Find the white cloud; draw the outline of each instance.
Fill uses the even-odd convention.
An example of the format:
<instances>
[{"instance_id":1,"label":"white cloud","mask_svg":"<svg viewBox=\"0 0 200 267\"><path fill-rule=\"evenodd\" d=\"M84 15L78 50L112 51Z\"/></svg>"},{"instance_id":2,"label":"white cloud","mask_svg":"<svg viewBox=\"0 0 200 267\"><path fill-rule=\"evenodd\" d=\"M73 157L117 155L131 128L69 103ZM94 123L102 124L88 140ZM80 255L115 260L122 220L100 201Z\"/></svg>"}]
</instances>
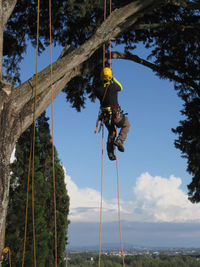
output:
<instances>
[{"instance_id":1,"label":"white cloud","mask_svg":"<svg viewBox=\"0 0 200 267\"><path fill-rule=\"evenodd\" d=\"M67 187L68 193L70 197L70 220L73 221L99 221L100 215L100 208L101 196L100 192L97 191L91 188L78 188L77 186L72 180L70 176L65 175L65 180ZM104 198L102 203L103 209L103 218L107 221L109 221L117 219L117 210L118 208L116 200L113 200L105 201Z\"/></svg>"},{"instance_id":2,"label":"white cloud","mask_svg":"<svg viewBox=\"0 0 200 267\"><path fill-rule=\"evenodd\" d=\"M152 177L149 173L144 173L136 180L136 185L133 189L134 202L132 203L137 207L133 209L136 215L137 219L142 219L143 221L166 222L177 222L196 221L200 220L200 216L199 212L200 206L199 204L193 204L187 199L187 194L183 192L180 188L182 182L181 179L176 177L172 175L168 178L164 178L159 176Z\"/></svg>"},{"instance_id":3,"label":"white cloud","mask_svg":"<svg viewBox=\"0 0 200 267\"><path fill-rule=\"evenodd\" d=\"M187 198L187 194L182 191L180 187L182 182L181 179L172 175L168 178L164 178L159 176L152 177L149 173L144 173L139 177L137 179L132 191L134 197L129 201L120 200L121 208L120 207L121 216L121 220L125 220L134 222L183 222L200 221L200 212L199 214L200 204L192 204ZM100 215L100 205L101 197L100 192L88 187L86 188L80 188L74 183L70 177L66 175L65 177L68 193L70 197L70 221L94 221L98 222ZM103 199L103 221L106 222L118 220L118 206L117 199L111 199L107 200Z\"/></svg>"}]
</instances>

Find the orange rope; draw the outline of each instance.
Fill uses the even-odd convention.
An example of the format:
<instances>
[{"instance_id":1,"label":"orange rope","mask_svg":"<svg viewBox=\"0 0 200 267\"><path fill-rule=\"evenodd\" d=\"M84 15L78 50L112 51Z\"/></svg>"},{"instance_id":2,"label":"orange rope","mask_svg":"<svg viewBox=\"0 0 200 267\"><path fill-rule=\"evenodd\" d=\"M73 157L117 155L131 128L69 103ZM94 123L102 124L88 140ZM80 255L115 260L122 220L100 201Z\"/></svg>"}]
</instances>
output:
<instances>
[{"instance_id":1,"label":"orange rope","mask_svg":"<svg viewBox=\"0 0 200 267\"><path fill-rule=\"evenodd\" d=\"M103 194L103 152L104 136L104 128L102 125L102 156L101 171L101 199L100 214L100 230L99 245L99 256L98 267L100 267L101 250L101 240L102 224L102 210Z\"/></svg>"},{"instance_id":2,"label":"orange rope","mask_svg":"<svg viewBox=\"0 0 200 267\"><path fill-rule=\"evenodd\" d=\"M105 44L103 44L103 69L105 66ZM104 22L106 19L106 7L107 5L106 0L104 0Z\"/></svg>"},{"instance_id":3,"label":"orange rope","mask_svg":"<svg viewBox=\"0 0 200 267\"><path fill-rule=\"evenodd\" d=\"M117 177L117 184L118 200L118 211L119 225L120 237L121 249L123 261L123 267L125 267L124 256L123 250L122 235L121 226L120 211L120 204L119 189L119 177L118 166L117 153L115 148L116 163Z\"/></svg>"},{"instance_id":4,"label":"orange rope","mask_svg":"<svg viewBox=\"0 0 200 267\"><path fill-rule=\"evenodd\" d=\"M35 225L34 206L34 168L35 150L35 142L36 124L36 116L37 98L37 90L38 72L38 59L39 41L39 18L40 4L40 0L38 0L38 4L37 19L37 40L36 59L36 70L35 85L34 104L34 111L33 122L34 120L33 127L33 145L32 156L33 154L32 163L32 212L33 230L33 234L34 252L34 267L36 267L36 246L35 229Z\"/></svg>"},{"instance_id":5,"label":"orange rope","mask_svg":"<svg viewBox=\"0 0 200 267\"><path fill-rule=\"evenodd\" d=\"M111 39L109 42L109 48L110 62L110 69L111 67L111 52L112 48L111 43ZM112 12L112 0L110 0L110 16Z\"/></svg>"},{"instance_id":6,"label":"orange rope","mask_svg":"<svg viewBox=\"0 0 200 267\"><path fill-rule=\"evenodd\" d=\"M112 51L111 39L109 42L109 53L110 69L111 67L111 49ZM105 50L106 46L107 45L103 44L103 69L105 66ZM106 19L106 7L107 5L106 0L104 0L104 22ZM112 12L112 0L110 0L110 16Z\"/></svg>"},{"instance_id":7,"label":"orange rope","mask_svg":"<svg viewBox=\"0 0 200 267\"><path fill-rule=\"evenodd\" d=\"M55 170L54 153L54 129L53 112L53 78L52 61L52 44L51 27L51 0L49 0L49 19L50 37L50 56L51 74L51 105L52 123L52 155L53 173L53 182L54 200L54 219L55 241L55 266L57 267L57 228L56 211L56 195L55 178Z\"/></svg>"},{"instance_id":8,"label":"orange rope","mask_svg":"<svg viewBox=\"0 0 200 267\"><path fill-rule=\"evenodd\" d=\"M28 204L29 190L30 176L31 168L31 164L32 148L32 141L30 147L29 162L28 174L27 185L27 190L26 205L26 209L25 222L25 226L24 241L23 257L22 260L22 267L24 267L25 254L26 248L26 244L27 230L27 226L28 210Z\"/></svg>"},{"instance_id":9,"label":"orange rope","mask_svg":"<svg viewBox=\"0 0 200 267\"><path fill-rule=\"evenodd\" d=\"M103 191L103 152L104 134L104 129L102 126L102 156L101 173L101 197L100 214L100 225L99 242L99 256L98 267L100 267L101 255L101 240L102 224L102 207ZM103 69L105 66L105 44L103 44ZM106 0L104 2L104 22L106 19L106 7L107 3ZM104 99L106 94L109 86L106 86L105 93L104 91L103 101ZM97 126L98 128L98 125Z\"/></svg>"}]
</instances>

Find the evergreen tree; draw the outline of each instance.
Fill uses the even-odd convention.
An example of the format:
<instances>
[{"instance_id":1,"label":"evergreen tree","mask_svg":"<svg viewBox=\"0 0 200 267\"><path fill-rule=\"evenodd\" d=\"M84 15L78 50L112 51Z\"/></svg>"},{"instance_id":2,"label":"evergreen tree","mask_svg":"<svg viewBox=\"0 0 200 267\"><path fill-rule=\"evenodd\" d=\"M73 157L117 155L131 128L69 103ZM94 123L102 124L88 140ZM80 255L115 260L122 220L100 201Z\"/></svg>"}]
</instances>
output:
<instances>
[{"instance_id":1,"label":"evergreen tree","mask_svg":"<svg viewBox=\"0 0 200 267\"><path fill-rule=\"evenodd\" d=\"M124 47L124 52L113 53L112 57L131 60L150 68L162 79L167 79L174 81L176 90L185 103L183 113L188 119L181 121L179 126L174 131L178 136L178 140L175 141L175 146L181 150L184 157L188 158L188 172L193 175L192 183L188 186L190 200L196 203L200 201L200 182L199 162L198 160L200 152L199 130L195 132L190 128L187 127L190 123L194 125L197 130L199 127L199 119L194 122L191 113L195 112L199 115L200 109L199 105L195 105L195 110L193 103L199 101L200 58L199 49L199 44L200 34L199 27L200 15L199 0L177 1L163 1L163 7L156 8L138 19L136 24L120 34L112 41L113 45L120 45ZM70 46L67 53L79 47L89 39L95 32L103 20L104 6L104 0L95 1L91 0L83 1L67 0L54 0L52 4L52 39L55 45ZM26 38L35 46L36 42L37 4L36 0L31 1L19 0L7 24L4 34L4 67L8 81L12 75L11 80L18 81L20 77L19 62L23 57L26 47ZM76 76L68 82L63 90L66 94L66 99L79 111L84 106L87 94L94 101L92 90L95 83L97 83L102 65L102 49L98 49L94 54L85 64L82 71L81 76ZM42 1L40 7L40 36L39 49L41 53L49 43L48 6L46 2ZM118 1L120 0L112 0L112 9L113 11L135 1L131 0ZM136 48L142 45L146 51L147 58L140 58L140 54L136 54ZM109 5L107 5L107 14L109 14Z\"/></svg>"},{"instance_id":2,"label":"evergreen tree","mask_svg":"<svg viewBox=\"0 0 200 267\"><path fill-rule=\"evenodd\" d=\"M54 267L54 237L55 233L54 226L53 178L52 160L52 141L49 129L48 118L47 119L44 112L38 119L36 125L34 176L34 203L36 246L36 253L37 265L43 267ZM12 255L12 266L20 266L22 261L24 233L26 198L28 170L30 147L30 141L32 134L32 129L30 126L22 135L19 139L16 145L15 160L11 165L12 174L11 179L9 207L7 216L6 235L6 245L11 249ZM63 257L67 240L67 234L69 206L69 198L67 194L66 187L64 180L64 173L63 168L58 157L55 147L55 153L54 157L55 163L56 192L57 216L57 224L58 266L64 266L64 261ZM33 238L32 215L32 177L30 177L30 187L28 203L28 219L27 236L25 260L25 266L33 266L34 257L33 256Z\"/></svg>"}]
</instances>

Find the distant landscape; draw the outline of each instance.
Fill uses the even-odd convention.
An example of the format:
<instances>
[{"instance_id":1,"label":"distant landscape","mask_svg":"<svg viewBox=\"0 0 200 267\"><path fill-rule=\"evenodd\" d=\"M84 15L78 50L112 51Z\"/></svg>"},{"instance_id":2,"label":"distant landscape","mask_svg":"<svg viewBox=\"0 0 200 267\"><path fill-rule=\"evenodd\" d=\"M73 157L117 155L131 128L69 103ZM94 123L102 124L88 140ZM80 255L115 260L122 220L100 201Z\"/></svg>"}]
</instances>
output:
<instances>
[{"instance_id":1,"label":"distant landscape","mask_svg":"<svg viewBox=\"0 0 200 267\"><path fill-rule=\"evenodd\" d=\"M186 247L188 248L182 247L151 247L137 246L129 244L124 243L123 245L123 249L125 254L134 254L132 255L139 254L155 254L159 253L172 254L190 254L199 253L200 255L200 246L199 248L193 247ZM69 246L69 248L65 251L71 253L94 252L98 252L100 248L96 245L97 246ZM118 252L122 249L121 248L120 244L110 243L105 243L101 245L101 251L105 253L114 253Z\"/></svg>"},{"instance_id":2,"label":"distant landscape","mask_svg":"<svg viewBox=\"0 0 200 267\"><path fill-rule=\"evenodd\" d=\"M123 253L125 266L144 267L195 267L200 266L200 248L167 248L153 247L149 248L126 245L125 244ZM66 251L65 257L66 265L72 267L98 266L99 258L99 252L97 247L91 247L86 249L79 247ZM104 244L102 247L101 254L100 263L101 261L101 267L116 267L123 266L123 259L121 249L113 244L108 245Z\"/></svg>"}]
</instances>

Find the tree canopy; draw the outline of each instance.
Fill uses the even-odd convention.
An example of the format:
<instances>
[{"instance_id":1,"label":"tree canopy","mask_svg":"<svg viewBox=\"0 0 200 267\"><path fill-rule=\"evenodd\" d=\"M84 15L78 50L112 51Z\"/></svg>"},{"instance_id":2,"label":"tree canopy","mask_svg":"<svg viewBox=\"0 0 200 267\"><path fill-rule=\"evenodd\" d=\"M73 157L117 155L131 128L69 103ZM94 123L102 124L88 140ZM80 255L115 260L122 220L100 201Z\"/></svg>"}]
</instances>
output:
<instances>
[{"instance_id":1,"label":"tree canopy","mask_svg":"<svg viewBox=\"0 0 200 267\"><path fill-rule=\"evenodd\" d=\"M119 59L132 60L149 68L162 79L167 79L173 82L178 95L184 100L183 112L184 117L179 126L173 130L178 136L175 146L181 150L182 154L188 161L188 170L192 176L192 182L189 186L190 199L194 202L200 202L200 177L198 160L200 151L199 128L200 117L199 106L199 36L200 0L126 0L122 1L112 0L112 14L103 22L104 0L93 1L89 0L68 0L63 1L55 0L52 4L52 37L54 45L60 45L64 47L63 53L53 65L54 79L54 97L63 89L66 94L67 101L71 103L73 107L80 111L84 107L86 98L94 99L92 88L99 78L99 74L102 64L102 45L111 39L113 47L112 58ZM2 41L4 32L3 58L4 66L4 79L15 84L16 88L11 91L1 90L2 85L0 82L0 151L0 196L1 200L0 209L2 216L0 220L0 234L2 238L8 200L9 184L9 163L11 152L17 139L31 124L34 105L33 93L35 80L35 76L26 82L18 86L20 79L19 63L25 55L27 43L31 42L34 47L36 43L36 28L37 1L18 0L1 0L0 16L3 24L0 30L0 65L2 57ZM37 118L50 103L50 68L48 67L38 74L38 97L36 114ZM40 54L49 44L48 2L40 1L40 27L39 50ZM142 45L146 49L148 56L143 58L136 54L136 47ZM125 47L123 52L117 51L118 45ZM109 6L106 13L109 14Z\"/></svg>"},{"instance_id":2,"label":"tree canopy","mask_svg":"<svg viewBox=\"0 0 200 267\"><path fill-rule=\"evenodd\" d=\"M186 118L184 121L180 122L180 126L173 130L179 136L175 142L175 146L182 151L182 155L188 159L188 171L192 174L193 178L192 182L189 186L189 194L192 201L200 201L200 174L198 165L200 141L198 137L200 133L199 122L199 97L200 63L199 44L200 36L199 25L200 15L199 11L200 5L200 1L197 0L193 1L163 1L163 6L153 9L139 18L135 24L124 31L112 40L113 51L112 58L121 58L127 60L132 60L147 67L152 69L161 79L168 79L174 82L175 89L185 103L183 113ZM67 54L79 47L91 38L103 21L104 4L104 0L94 1L90 0L84 1L61 1L57 0L52 2L52 36L54 45L68 46ZM4 36L4 66L7 72L7 78L14 77L14 80L19 82L20 78L18 64L25 54L26 48L26 44L28 40L35 46L36 44L36 25L37 21L36 17L37 1L28 1L22 0L17 2L16 6L8 22ZM63 90L66 94L67 101L71 102L73 107L80 111L81 107L84 107L87 96L94 100L93 89L94 84L99 80L99 74L102 67L102 50L100 47L85 63L80 75L77 75L66 84ZM39 48L40 54L49 44L49 37L48 6L46 2L42 2L40 8L40 37ZM131 0L124 1L112 0L112 11L121 8L132 2ZM148 52L147 58L140 58L137 54L133 54L137 47L142 45ZM117 51L118 45L123 45L124 53ZM107 14L109 14L109 5L107 5ZM193 127L188 127L191 121Z\"/></svg>"}]
</instances>

